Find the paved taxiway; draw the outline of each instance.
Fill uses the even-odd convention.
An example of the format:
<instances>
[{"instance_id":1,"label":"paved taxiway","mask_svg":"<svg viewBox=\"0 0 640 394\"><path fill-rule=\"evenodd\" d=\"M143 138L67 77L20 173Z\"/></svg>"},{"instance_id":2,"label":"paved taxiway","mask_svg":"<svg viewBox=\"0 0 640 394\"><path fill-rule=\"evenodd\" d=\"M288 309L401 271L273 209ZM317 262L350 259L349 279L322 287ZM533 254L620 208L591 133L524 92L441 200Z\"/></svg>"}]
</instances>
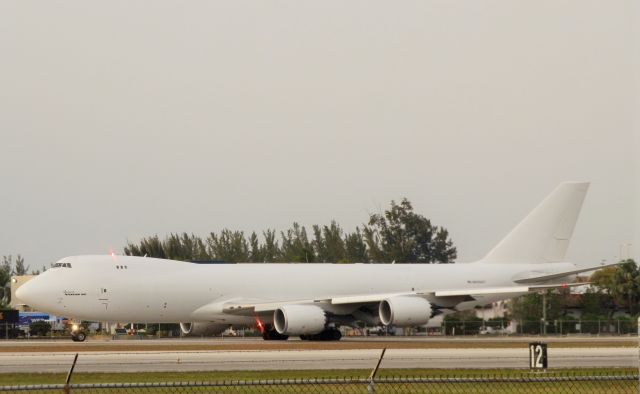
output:
<instances>
[{"instance_id":1,"label":"paved taxiway","mask_svg":"<svg viewBox=\"0 0 640 394\"><path fill-rule=\"evenodd\" d=\"M380 353L380 349L352 349L348 350L305 350L227 351L144 351L80 352L75 371L82 372L207 371L222 370L284 370L307 369L368 369L374 366ZM381 368L527 368L529 355L527 347L519 348L395 349L388 349ZM554 368L602 367L638 367L638 349L630 347L560 348L549 347L549 367ZM75 353L65 352L2 352L0 356L0 373L28 372L67 372Z\"/></svg>"}]
</instances>

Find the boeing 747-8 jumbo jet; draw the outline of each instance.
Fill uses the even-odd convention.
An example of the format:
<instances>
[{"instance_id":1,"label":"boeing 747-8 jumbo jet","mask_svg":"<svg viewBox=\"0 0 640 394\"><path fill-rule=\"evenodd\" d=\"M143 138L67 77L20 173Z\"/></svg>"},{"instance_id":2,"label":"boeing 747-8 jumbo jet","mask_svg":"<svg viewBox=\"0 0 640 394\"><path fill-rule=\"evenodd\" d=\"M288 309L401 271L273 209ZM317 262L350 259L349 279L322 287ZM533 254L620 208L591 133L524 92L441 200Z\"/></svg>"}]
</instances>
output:
<instances>
[{"instance_id":1,"label":"boeing 747-8 jumbo jet","mask_svg":"<svg viewBox=\"0 0 640 394\"><path fill-rule=\"evenodd\" d=\"M128 256L76 256L62 259L50 269L17 289L17 297L35 309L75 319L92 321L179 322L184 334L207 335L221 332L231 325L258 325L265 339L285 339L289 336L300 336L304 339L325 340L340 340L339 325L352 325L359 321L372 325L417 326L425 324L435 315L465 310L539 290L566 286L574 274L603 267L580 267L563 260L589 184L582 182L567 182L559 186L479 262L461 264L206 264ZM80 331L74 333L74 341L84 340L85 334Z\"/></svg>"}]
</instances>

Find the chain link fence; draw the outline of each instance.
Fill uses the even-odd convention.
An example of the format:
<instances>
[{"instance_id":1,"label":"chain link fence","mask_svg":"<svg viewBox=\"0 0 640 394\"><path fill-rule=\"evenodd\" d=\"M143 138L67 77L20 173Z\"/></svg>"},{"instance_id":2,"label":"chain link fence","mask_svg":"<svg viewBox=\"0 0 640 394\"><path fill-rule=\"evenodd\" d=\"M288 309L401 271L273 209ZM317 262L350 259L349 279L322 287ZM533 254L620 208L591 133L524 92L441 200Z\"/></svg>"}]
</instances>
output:
<instances>
[{"instance_id":1,"label":"chain link fence","mask_svg":"<svg viewBox=\"0 0 640 394\"><path fill-rule=\"evenodd\" d=\"M560 336L571 335L607 335L616 336L637 334L638 330L637 320L629 317L611 319L587 320L569 318L546 320L507 320L493 319L488 321L480 319L470 320L445 320L440 328L432 328L428 334L434 335L461 336L468 335L472 336L479 335L541 336L546 335L556 335Z\"/></svg>"},{"instance_id":2,"label":"chain link fence","mask_svg":"<svg viewBox=\"0 0 640 394\"><path fill-rule=\"evenodd\" d=\"M638 377L636 373L620 371L613 374L595 374L583 375L576 373L538 373L524 372L506 375L466 376L403 377L353 378L339 378L219 381L209 382L165 382L143 383L103 383L31 385L21 386L0 386L0 393L29 393L40 394L51 393L104 394L129 393L260 393L370 393L535 393L638 393Z\"/></svg>"}]
</instances>

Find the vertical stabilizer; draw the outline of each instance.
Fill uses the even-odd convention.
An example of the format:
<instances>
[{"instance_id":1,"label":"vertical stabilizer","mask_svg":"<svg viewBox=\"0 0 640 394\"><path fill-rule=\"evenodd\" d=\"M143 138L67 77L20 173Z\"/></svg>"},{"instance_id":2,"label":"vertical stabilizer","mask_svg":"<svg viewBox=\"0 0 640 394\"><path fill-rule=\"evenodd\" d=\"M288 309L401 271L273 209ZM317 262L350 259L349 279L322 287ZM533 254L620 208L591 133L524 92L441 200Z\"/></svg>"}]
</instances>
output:
<instances>
[{"instance_id":1,"label":"vertical stabilizer","mask_svg":"<svg viewBox=\"0 0 640 394\"><path fill-rule=\"evenodd\" d=\"M538 263L561 262L564 258L585 196L589 186L589 182L567 182L561 184L527 216L501 241L481 261L489 263Z\"/></svg>"}]
</instances>

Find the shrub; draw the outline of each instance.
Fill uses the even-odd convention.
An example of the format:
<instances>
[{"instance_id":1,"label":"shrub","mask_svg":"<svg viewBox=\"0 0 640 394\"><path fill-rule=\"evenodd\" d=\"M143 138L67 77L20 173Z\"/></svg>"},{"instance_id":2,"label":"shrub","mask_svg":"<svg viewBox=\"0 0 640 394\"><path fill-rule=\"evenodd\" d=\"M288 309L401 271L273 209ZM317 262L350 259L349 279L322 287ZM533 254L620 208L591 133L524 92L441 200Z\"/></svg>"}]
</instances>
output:
<instances>
[{"instance_id":1,"label":"shrub","mask_svg":"<svg viewBox=\"0 0 640 394\"><path fill-rule=\"evenodd\" d=\"M30 324L30 330L29 328L30 335L41 336L46 336L51 330L51 325L49 322L45 321L35 321Z\"/></svg>"}]
</instances>

